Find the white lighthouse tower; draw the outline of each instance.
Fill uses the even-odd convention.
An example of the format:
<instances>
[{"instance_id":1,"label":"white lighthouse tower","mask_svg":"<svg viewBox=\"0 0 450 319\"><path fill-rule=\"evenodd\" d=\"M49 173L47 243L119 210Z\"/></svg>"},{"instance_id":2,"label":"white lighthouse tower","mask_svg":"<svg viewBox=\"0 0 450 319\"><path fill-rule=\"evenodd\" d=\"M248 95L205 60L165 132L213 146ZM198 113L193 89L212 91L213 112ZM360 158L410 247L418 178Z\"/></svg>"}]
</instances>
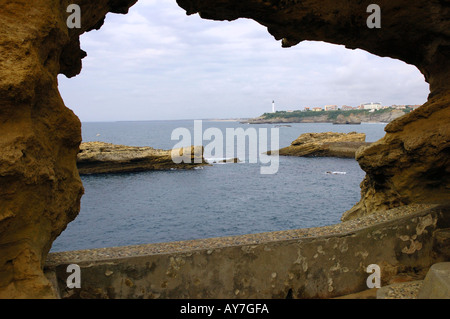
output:
<instances>
[{"instance_id":1,"label":"white lighthouse tower","mask_svg":"<svg viewBox=\"0 0 450 319\"><path fill-rule=\"evenodd\" d=\"M272 113L275 113L275 101L272 101Z\"/></svg>"}]
</instances>

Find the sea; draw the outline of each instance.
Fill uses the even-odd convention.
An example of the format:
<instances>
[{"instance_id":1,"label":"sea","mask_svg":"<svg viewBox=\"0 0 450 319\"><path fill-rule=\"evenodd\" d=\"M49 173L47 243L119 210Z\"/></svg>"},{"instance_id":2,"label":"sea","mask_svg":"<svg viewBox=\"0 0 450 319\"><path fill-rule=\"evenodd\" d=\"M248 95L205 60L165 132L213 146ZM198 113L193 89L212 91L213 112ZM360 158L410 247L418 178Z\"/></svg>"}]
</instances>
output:
<instances>
[{"instance_id":1,"label":"sea","mask_svg":"<svg viewBox=\"0 0 450 319\"><path fill-rule=\"evenodd\" d=\"M51 252L67 251L188 240L323 226L339 223L343 213L360 200L360 184L365 174L354 159L313 157L279 157L275 173L263 174L261 168L270 164L254 161L250 153L254 144L248 140L244 148L231 145L225 140L231 129L258 132L259 141L264 141L264 132L268 133L266 146L270 151L272 146L285 147L303 133L326 132L354 132L366 133L366 142L373 142L384 137L385 123L363 123L359 125L334 125L330 123L294 123L279 127L275 124L247 124L236 121L190 120L171 121L97 122L82 122L82 142L98 141L131 146L149 146L160 149L171 149L181 142L193 144L201 122L201 132L206 132L210 128L215 132L223 132L224 150L215 152L208 160L213 164L199 169L152 171L133 173L87 175L81 176L85 191L81 201L81 209L79 214L52 244ZM230 158L230 146L240 163L216 163L219 155L224 158ZM206 147L212 144L214 139L201 138L200 143ZM183 137L175 132L191 132L191 140L187 134ZM277 138L272 144L272 136Z\"/></svg>"}]
</instances>

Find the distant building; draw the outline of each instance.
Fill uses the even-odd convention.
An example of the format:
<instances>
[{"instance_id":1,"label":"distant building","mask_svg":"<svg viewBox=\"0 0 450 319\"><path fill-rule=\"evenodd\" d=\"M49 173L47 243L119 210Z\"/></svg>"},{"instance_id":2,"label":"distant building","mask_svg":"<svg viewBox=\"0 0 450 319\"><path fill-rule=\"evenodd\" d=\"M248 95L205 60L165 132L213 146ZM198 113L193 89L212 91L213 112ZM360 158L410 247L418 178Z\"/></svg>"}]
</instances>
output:
<instances>
[{"instance_id":1,"label":"distant building","mask_svg":"<svg viewBox=\"0 0 450 319\"><path fill-rule=\"evenodd\" d=\"M395 109L406 109L406 105L392 105L391 107Z\"/></svg>"},{"instance_id":2,"label":"distant building","mask_svg":"<svg viewBox=\"0 0 450 319\"><path fill-rule=\"evenodd\" d=\"M378 110L382 108L382 104L380 103L375 103L371 102L373 103L367 103L361 104L361 109L368 110Z\"/></svg>"},{"instance_id":3,"label":"distant building","mask_svg":"<svg viewBox=\"0 0 450 319\"><path fill-rule=\"evenodd\" d=\"M325 105L325 111L333 111L338 110L338 106L336 105Z\"/></svg>"},{"instance_id":4,"label":"distant building","mask_svg":"<svg viewBox=\"0 0 450 319\"><path fill-rule=\"evenodd\" d=\"M305 107L304 110L306 111L310 111L310 107Z\"/></svg>"},{"instance_id":5,"label":"distant building","mask_svg":"<svg viewBox=\"0 0 450 319\"><path fill-rule=\"evenodd\" d=\"M323 109L319 107L315 107L311 110L316 112L323 111Z\"/></svg>"},{"instance_id":6,"label":"distant building","mask_svg":"<svg viewBox=\"0 0 450 319\"><path fill-rule=\"evenodd\" d=\"M341 107L341 110L348 111L349 110L353 110L354 108L352 106L344 105Z\"/></svg>"}]
</instances>

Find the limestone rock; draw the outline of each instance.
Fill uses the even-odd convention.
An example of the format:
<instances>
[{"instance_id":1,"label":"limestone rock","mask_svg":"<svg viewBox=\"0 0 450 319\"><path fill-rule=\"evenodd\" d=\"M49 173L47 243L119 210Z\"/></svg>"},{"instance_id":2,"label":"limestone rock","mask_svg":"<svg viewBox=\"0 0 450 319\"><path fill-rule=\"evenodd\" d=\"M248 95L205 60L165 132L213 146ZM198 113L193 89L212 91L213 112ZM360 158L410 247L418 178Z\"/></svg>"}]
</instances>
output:
<instances>
[{"instance_id":1,"label":"limestone rock","mask_svg":"<svg viewBox=\"0 0 450 319\"><path fill-rule=\"evenodd\" d=\"M432 265L430 269L425 278L416 299L450 299L450 262L442 262Z\"/></svg>"},{"instance_id":2,"label":"limestone rock","mask_svg":"<svg viewBox=\"0 0 450 319\"><path fill-rule=\"evenodd\" d=\"M448 123L450 116L450 95L433 97L422 107L406 116L398 119L387 125L385 129L387 133L385 137L366 148L357 151L356 157L362 169L367 173L361 184L361 201L350 210L344 213L342 220L354 218L368 214L377 209L385 209L399 206L410 203L437 203L449 201L450 185L450 127Z\"/></svg>"},{"instance_id":3,"label":"limestone rock","mask_svg":"<svg viewBox=\"0 0 450 319\"><path fill-rule=\"evenodd\" d=\"M348 133L339 133L327 132L325 133L306 133L301 135L287 147L283 148L279 150L279 155L286 156L318 156L343 157L354 158L356 150L363 146L371 145L365 142L366 137L364 133L358 133L354 132Z\"/></svg>"},{"instance_id":4,"label":"limestone rock","mask_svg":"<svg viewBox=\"0 0 450 319\"><path fill-rule=\"evenodd\" d=\"M188 147L184 149L165 150L157 149L150 147L136 147L112 144L101 142L87 142L81 144L77 159L77 166L80 174L126 173L127 172L135 172L153 170L182 169L194 168L203 165L208 165L203 157L203 147ZM183 162L183 156L187 156ZM177 158L181 159L179 164Z\"/></svg>"},{"instance_id":5,"label":"limestone rock","mask_svg":"<svg viewBox=\"0 0 450 319\"><path fill-rule=\"evenodd\" d=\"M359 124L361 123L361 119L352 113L347 117L346 117L343 115L342 114L338 116L335 122L332 123L337 124Z\"/></svg>"},{"instance_id":6,"label":"limestone rock","mask_svg":"<svg viewBox=\"0 0 450 319\"><path fill-rule=\"evenodd\" d=\"M66 23L68 6L73 1L23 0L0 1L0 199L0 298L57 298L56 294L42 270L48 252L54 240L78 214L83 188L76 166L76 160L81 140L81 123L72 111L66 108L58 91L58 73L73 76L81 72L81 60L86 54L80 47L79 36L83 33L101 26L108 12L125 12L137 0L123 0L75 1L80 5L82 14L82 29L68 29Z\"/></svg>"}]
</instances>

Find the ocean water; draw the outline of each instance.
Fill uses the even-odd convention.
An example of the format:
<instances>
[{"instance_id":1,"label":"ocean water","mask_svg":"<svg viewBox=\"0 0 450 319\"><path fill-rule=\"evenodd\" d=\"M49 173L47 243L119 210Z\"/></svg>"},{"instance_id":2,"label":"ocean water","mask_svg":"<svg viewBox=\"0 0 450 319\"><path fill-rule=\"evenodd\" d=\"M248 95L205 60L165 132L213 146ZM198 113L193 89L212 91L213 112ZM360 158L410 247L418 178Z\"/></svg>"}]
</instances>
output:
<instances>
[{"instance_id":1,"label":"ocean water","mask_svg":"<svg viewBox=\"0 0 450 319\"><path fill-rule=\"evenodd\" d=\"M186 240L331 225L339 222L343 212L351 208L360 198L360 184L365 174L354 159L323 158L280 157L277 174L262 175L260 169L263 164L250 162L248 153L251 148L248 144L245 150L234 154L244 162L228 164L218 164L194 170L174 170L133 173L81 176L86 191L81 201L81 210L78 216L53 243L51 252ZM97 141L136 146L150 146L163 149L171 149L179 142L170 138L176 128L186 128L194 135L194 121L181 121L159 121L83 123L82 127L83 141ZM353 131L366 133L366 141L372 142L384 137L384 124L339 125L323 123L297 123L287 127L279 127L279 148L287 146L301 134L312 132L349 132ZM202 129L217 128L226 136L226 128L265 129L270 133L275 124L249 125L232 122L202 121ZM329 175L326 171L337 171L343 174ZM205 140L202 145L206 146L212 142ZM226 142L224 141L224 155L226 155Z\"/></svg>"}]
</instances>

